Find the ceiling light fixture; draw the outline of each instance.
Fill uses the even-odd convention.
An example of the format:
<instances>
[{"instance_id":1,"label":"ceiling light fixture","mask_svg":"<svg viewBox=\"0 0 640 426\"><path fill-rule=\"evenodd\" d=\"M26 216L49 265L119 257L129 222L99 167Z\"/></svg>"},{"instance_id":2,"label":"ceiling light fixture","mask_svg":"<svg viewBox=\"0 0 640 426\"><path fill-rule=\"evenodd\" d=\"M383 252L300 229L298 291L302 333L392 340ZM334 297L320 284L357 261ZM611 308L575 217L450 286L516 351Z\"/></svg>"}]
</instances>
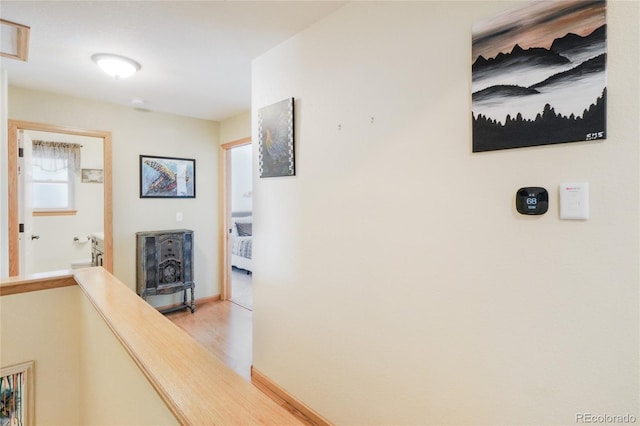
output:
<instances>
[{"instance_id":1,"label":"ceiling light fixture","mask_svg":"<svg viewBox=\"0 0 640 426\"><path fill-rule=\"evenodd\" d=\"M107 74L117 79L130 77L141 68L140 64L129 58L122 56L113 54L99 53L91 56L91 59Z\"/></svg>"}]
</instances>

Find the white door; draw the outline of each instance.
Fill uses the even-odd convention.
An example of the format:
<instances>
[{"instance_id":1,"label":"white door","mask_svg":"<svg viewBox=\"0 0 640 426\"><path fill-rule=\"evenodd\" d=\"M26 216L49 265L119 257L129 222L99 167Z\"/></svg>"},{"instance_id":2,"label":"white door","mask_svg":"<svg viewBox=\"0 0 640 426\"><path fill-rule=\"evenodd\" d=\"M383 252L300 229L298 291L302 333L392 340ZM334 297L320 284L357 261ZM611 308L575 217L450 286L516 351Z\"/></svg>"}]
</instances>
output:
<instances>
[{"instance_id":1,"label":"white door","mask_svg":"<svg viewBox=\"0 0 640 426\"><path fill-rule=\"evenodd\" d=\"M19 158L19 223L23 224L23 231L19 235L20 265L20 274L22 275L35 273L33 258L34 245L38 243L38 236L34 228L32 201L32 139L20 129L18 136L18 145L22 150L23 156Z\"/></svg>"}]
</instances>

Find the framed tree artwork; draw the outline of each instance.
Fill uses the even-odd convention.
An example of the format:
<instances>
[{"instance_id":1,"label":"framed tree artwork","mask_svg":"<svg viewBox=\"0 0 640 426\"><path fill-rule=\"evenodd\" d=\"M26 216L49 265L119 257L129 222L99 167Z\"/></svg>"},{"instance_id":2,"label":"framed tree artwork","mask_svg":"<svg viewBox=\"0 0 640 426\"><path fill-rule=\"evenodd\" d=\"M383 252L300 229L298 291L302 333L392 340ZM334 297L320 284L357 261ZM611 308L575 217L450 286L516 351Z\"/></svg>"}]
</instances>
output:
<instances>
[{"instance_id":1,"label":"framed tree artwork","mask_svg":"<svg viewBox=\"0 0 640 426\"><path fill-rule=\"evenodd\" d=\"M606 138L606 0L578 1L573 0L556 2L538 1L475 24L472 33L472 98L473 152L581 141L587 141Z\"/></svg>"}]
</instances>

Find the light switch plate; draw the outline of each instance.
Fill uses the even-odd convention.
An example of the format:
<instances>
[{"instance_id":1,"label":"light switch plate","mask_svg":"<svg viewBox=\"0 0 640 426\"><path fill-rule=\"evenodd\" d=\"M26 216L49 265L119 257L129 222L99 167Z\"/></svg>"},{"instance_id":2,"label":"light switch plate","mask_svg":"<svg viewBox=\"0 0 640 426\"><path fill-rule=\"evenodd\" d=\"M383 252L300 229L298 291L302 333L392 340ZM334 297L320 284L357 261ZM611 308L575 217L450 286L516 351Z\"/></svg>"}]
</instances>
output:
<instances>
[{"instance_id":1,"label":"light switch plate","mask_svg":"<svg viewBox=\"0 0 640 426\"><path fill-rule=\"evenodd\" d=\"M178 222L182 222L183 218L183 216L182 212L177 212L176 215L176 221Z\"/></svg>"},{"instance_id":2,"label":"light switch plate","mask_svg":"<svg viewBox=\"0 0 640 426\"><path fill-rule=\"evenodd\" d=\"M589 218L589 186L588 182L568 182L560 184L560 218L567 220L585 220Z\"/></svg>"}]
</instances>

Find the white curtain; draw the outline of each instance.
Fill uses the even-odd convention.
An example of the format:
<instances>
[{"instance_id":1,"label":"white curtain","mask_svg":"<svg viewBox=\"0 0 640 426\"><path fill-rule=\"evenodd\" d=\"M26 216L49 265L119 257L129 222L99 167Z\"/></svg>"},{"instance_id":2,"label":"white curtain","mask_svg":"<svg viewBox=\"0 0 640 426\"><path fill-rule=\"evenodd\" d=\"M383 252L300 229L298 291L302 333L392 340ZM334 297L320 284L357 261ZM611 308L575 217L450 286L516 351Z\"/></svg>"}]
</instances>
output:
<instances>
[{"instance_id":1,"label":"white curtain","mask_svg":"<svg viewBox=\"0 0 640 426\"><path fill-rule=\"evenodd\" d=\"M81 145L73 143L53 142L37 140L32 140L33 148L33 165L39 167L41 170L49 172L56 172L61 170L67 168L76 172L80 171L81 161Z\"/></svg>"}]
</instances>

